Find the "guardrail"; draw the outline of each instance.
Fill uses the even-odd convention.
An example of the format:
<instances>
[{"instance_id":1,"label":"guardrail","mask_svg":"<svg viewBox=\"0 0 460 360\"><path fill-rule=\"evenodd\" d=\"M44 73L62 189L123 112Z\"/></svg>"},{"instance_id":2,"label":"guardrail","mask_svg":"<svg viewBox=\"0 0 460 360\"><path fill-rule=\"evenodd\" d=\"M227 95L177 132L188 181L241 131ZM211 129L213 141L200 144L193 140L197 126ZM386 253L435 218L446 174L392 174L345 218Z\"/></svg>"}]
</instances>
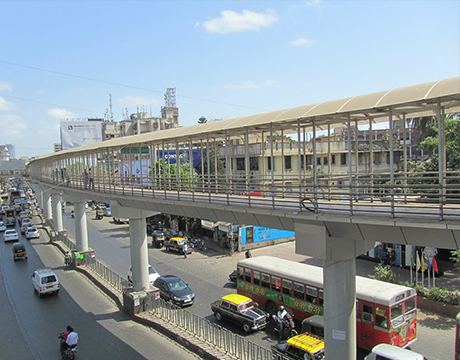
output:
<instances>
[{"instance_id":1,"label":"guardrail","mask_svg":"<svg viewBox=\"0 0 460 360\"><path fill-rule=\"evenodd\" d=\"M98 275L103 280L111 286L120 293L123 293L123 290L130 287L129 281L118 274L96 259L91 257L85 257L82 264Z\"/></svg>"},{"instance_id":2,"label":"guardrail","mask_svg":"<svg viewBox=\"0 0 460 360\"><path fill-rule=\"evenodd\" d=\"M178 327L188 333L196 339L212 346L240 360L272 360L273 356L271 350L267 349L262 346L247 340L243 337L233 333L226 329L177 306L160 299L155 300L153 296L149 294L146 299L144 305L153 315Z\"/></svg>"}]
</instances>

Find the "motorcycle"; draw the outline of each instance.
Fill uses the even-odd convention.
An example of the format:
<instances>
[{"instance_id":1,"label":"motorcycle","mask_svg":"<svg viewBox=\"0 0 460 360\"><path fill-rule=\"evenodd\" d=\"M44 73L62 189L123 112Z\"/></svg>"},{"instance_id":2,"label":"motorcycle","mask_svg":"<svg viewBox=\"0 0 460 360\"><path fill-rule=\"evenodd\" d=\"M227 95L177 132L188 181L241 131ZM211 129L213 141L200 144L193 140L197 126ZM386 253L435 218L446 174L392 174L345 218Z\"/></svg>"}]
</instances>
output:
<instances>
[{"instance_id":1,"label":"motorcycle","mask_svg":"<svg viewBox=\"0 0 460 360\"><path fill-rule=\"evenodd\" d=\"M60 338L60 351L62 358L62 359L73 360L74 360L77 352L77 345L72 346L70 347L66 347L65 345L64 334L60 333L58 337Z\"/></svg>"},{"instance_id":2,"label":"motorcycle","mask_svg":"<svg viewBox=\"0 0 460 360\"><path fill-rule=\"evenodd\" d=\"M195 238L189 237L189 240L188 240L192 248L200 250L204 252L208 251L207 250L207 247L205 242L204 239L200 238Z\"/></svg>"},{"instance_id":3,"label":"motorcycle","mask_svg":"<svg viewBox=\"0 0 460 360\"><path fill-rule=\"evenodd\" d=\"M293 317L285 317L281 319L275 314L276 315L272 315L272 316L274 323L274 330L279 336L280 340L288 339L298 334L296 330L295 329L295 324L292 318ZM280 329L282 323L282 334Z\"/></svg>"}]
</instances>

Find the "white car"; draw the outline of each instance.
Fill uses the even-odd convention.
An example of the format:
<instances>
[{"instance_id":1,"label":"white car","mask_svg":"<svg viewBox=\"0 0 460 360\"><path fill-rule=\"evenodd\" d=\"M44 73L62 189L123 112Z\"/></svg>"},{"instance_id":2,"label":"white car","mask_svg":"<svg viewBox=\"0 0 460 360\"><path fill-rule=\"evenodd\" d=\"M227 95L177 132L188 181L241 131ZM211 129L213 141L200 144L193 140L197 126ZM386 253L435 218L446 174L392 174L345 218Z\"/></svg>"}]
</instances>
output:
<instances>
[{"instance_id":1,"label":"white car","mask_svg":"<svg viewBox=\"0 0 460 360\"><path fill-rule=\"evenodd\" d=\"M156 279L160 277L160 274L152 267L154 266L149 265L149 280L150 284L152 284L154 283ZM128 281L132 282L132 266L130 266L128 273Z\"/></svg>"},{"instance_id":2,"label":"white car","mask_svg":"<svg viewBox=\"0 0 460 360\"><path fill-rule=\"evenodd\" d=\"M32 276L32 283L35 292L37 292L40 297L45 294L54 294L52 293L58 294L60 288L60 284L58 279L55 273L49 268L35 270Z\"/></svg>"},{"instance_id":3,"label":"white car","mask_svg":"<svg viewBox=\"0 0 460 360\"><path fill-rule=\"evenodd\" d=\"M2 232L6 230L6 226L3 221L0 221L0 232Z\"/></svg>"},{"instance_id":4,"label":"white car","mask_svg":"<svg viewBox=\"0 0 460 360\"><path fill-rule=\"evenodd\" d=\"M19 241L19 236L18 232L14 229L7 229L9 230L5 230L4 235L4 240L5 242L10 241Z\"/></svg>"},{"instance_id":5,"label":"white car","mask_svg":"<svg viewBox=\"0 0 460 360\"><path fill-rule=\"evenodd\" d=\"M425 360L424 356L407 349L405 349L387 344L380 344L375 346L372 350L365 358L365 360Z\"/></svg>"},{"instance_id":6,"label":"white car","mask_svg":"<svg viewBox=\"0 0 460 360\"><path fill-rule=\"evenodd\" d=\"M25 232L25 235L26 239L39 238L40 238L40 235L38 229L35 227L28 227Z\"/></svg>"}]
</instances>

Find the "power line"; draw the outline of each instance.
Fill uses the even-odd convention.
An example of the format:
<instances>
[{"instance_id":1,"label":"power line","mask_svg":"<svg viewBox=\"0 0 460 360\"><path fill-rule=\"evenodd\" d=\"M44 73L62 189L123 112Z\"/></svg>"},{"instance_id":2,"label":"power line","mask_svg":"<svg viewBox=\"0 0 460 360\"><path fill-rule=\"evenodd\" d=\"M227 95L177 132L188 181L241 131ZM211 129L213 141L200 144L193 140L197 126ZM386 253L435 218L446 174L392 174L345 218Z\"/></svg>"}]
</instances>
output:
<instances>
[{"instance_id":1,"label":"power line","mask_svg":"<svg viewBox=\"0 0 460 360\"><path fill-rule=\"evenodd\" d=\"M2 94L1 97L6 97L19 100L31 102L36 103L43 105L55 106L67 108L80 111L84 111L92 113L99 113L102 111L98 110L94 110L79 108L72 106L62 105L45 102L26 98L15 96L4 94Z\"/></svg>"},{"instance_id":2,"label":"power line","mask_svg":"<svg viewBox=\"0 0 460 360\"><path fill-rule=\"evenodd\" d=\"M142 87L141 87L113 82L89 77L51 70L32 66L0 60L0 63L11 65L44 72L75 78L89 81L102 83L112 85L128 88L150 92L163 94L163 91L159 91ZM263 109L247 106L229 103L212 100L198 98L185 95L176 95L179 97L194 100L212 103L249 109L261 111L268 111L265 109Z\"/></svg>"}]
</instances>

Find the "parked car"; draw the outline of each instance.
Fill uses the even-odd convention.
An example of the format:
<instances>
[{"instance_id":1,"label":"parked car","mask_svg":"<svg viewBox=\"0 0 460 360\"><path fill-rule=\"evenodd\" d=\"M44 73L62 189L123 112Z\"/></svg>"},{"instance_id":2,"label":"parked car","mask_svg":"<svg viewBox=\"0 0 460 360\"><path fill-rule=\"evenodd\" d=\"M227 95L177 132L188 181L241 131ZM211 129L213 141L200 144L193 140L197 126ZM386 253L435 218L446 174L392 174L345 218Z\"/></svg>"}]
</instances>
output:
<instances>
[{"instance_id":1,"label":"parked car","mask_svg":"<svg viewBox=\"0 0 460 360\"><path fill-rule=\"evenodd\" d=\"M4 235L4 240L5 242L10 241L17 241L19 240L19 236L18 232L14 229L7 229L9 230L5 230Z\"/></svg>"},{"instance_id":2,"label":"parked car","mask_svg":"<svg viewBox=\"0 0 460 360\"><path fill-rule=\"evenodd\" d=\"M106 206L104 210L104 216L110 217L112 215L111 211L111 207L110 206Z\"/></svg>"},{"instance_id":3,"label":"parked car","mask_svg":"<svg viewBox=\"0 0 460 360\"><path fill-rule=\"evenodd\" d=\"M60 284L56 274L52 270L48 268L40 269L35 270L31 277L32 277L32 283L34 290L38 295L40 297L46 294L58 294L60 288Z\"/></svg>"},{"instance_id":4,"label":"parked car","mask_svg":"<svg viewBox=\"0 0 460 360\"><path fill-rule=\"evenodd\" d=\"M25 235L26 239L39 238L40 238L40 235L38 229L35 227L28 227L25 232Z\"/></svg>"},{"instance_id":5,"label":"parked car","mask_svg":"<svg viewBox=\"0 0 460 360\"><path fill-rule=\"evenodd\" d=\"M24 244L20 243L21 242L17 242L13 244L12 250L13 254L13 258L14 260L21 259L26 259L27 261L27 253Z\"/></svg>"},{"instance_id":6,"label":"parked car","mask_svg":"<svg viewBox=\"0 0 460 360\"><path fill-rule=\"evenodd\" d=\"M304 360L302 359L320 360L325 359L325 344L323 339L317 336L308 333L304 333L295 336L285 341L283 341L271 347L274 358L279 358L287 360L291 359L294 360Z\"/></svg>"},{"instance_id":7,"label":"parked car","mask_svg":"<svg viewBox=\"0 0 460 360\"><path fill-rule=\"evenodd\" d=\"M164 241L166 242L164 243L166 251L171 251L171 250L181 253L179 254L183 254L183 250L184 244L185 244L187 243L187 239L180 237L173 237ZM190 246L188 246L188 250L187 253L189 254L193 252L193 248Z\"/></svg>"},{"instance_id":8,"label":"parked car","mask_svg":"<svg viewBox=\"0 0 460 360\"><path fill-rule=\"evenodd\" d=\"M211 309L217 320L227 319L241 325L246 333L259 330L265 328L267 324L270 315L266 312L258 308L258 305L249 298L245 296L237 294L232 294L221 297L221 299L211 303Z\"/></svg>"},{"instance_id":9,"label":"parked car","mask_svg":"<svg viewBox=\"0 0 460 360\"><path fill-rule=\"evenodd\" d=\"M370 353L366 356L364 360L425 360L424 356L414 352L410 350L387 344L379 344L374 347Z\"/></svg>"},{"instance_id":10,"label":"parked car","mask_svg":"<svg viewBox=\"0 0 460 360\"><path fill-rule=\"evenodd\" d=\"M158 277L160 277L159 273L157 272L153 266L149 265L149 280L150 284L153 284ZM128 281L132 282L132 267L131 265L128 271Z\"/></svg>"},{"instance_id":11,"label":"parked car","mask_svg":"<svg viewBox=\"0 0 460 360\"><path fill-rule=\"evenodd\" d=\"M167 301L170 301L174 304L181 307L186 306L192 305L195 299L195 294L188 286L185 282L178 277L173 275L168 275L162 276L155 280L154 285L159 289L161 298Z\"/></svg>"},{"instance_id":12,"label":"parked car","mask_svg":"<svg viewBox=\"0 0 460 360\"><path fill-rule=\"evenodd\" d=\"M0 221L0 232L2 232L6 230L6 226L4 222L2 221Z\"/></svg>"}]
</instances>

